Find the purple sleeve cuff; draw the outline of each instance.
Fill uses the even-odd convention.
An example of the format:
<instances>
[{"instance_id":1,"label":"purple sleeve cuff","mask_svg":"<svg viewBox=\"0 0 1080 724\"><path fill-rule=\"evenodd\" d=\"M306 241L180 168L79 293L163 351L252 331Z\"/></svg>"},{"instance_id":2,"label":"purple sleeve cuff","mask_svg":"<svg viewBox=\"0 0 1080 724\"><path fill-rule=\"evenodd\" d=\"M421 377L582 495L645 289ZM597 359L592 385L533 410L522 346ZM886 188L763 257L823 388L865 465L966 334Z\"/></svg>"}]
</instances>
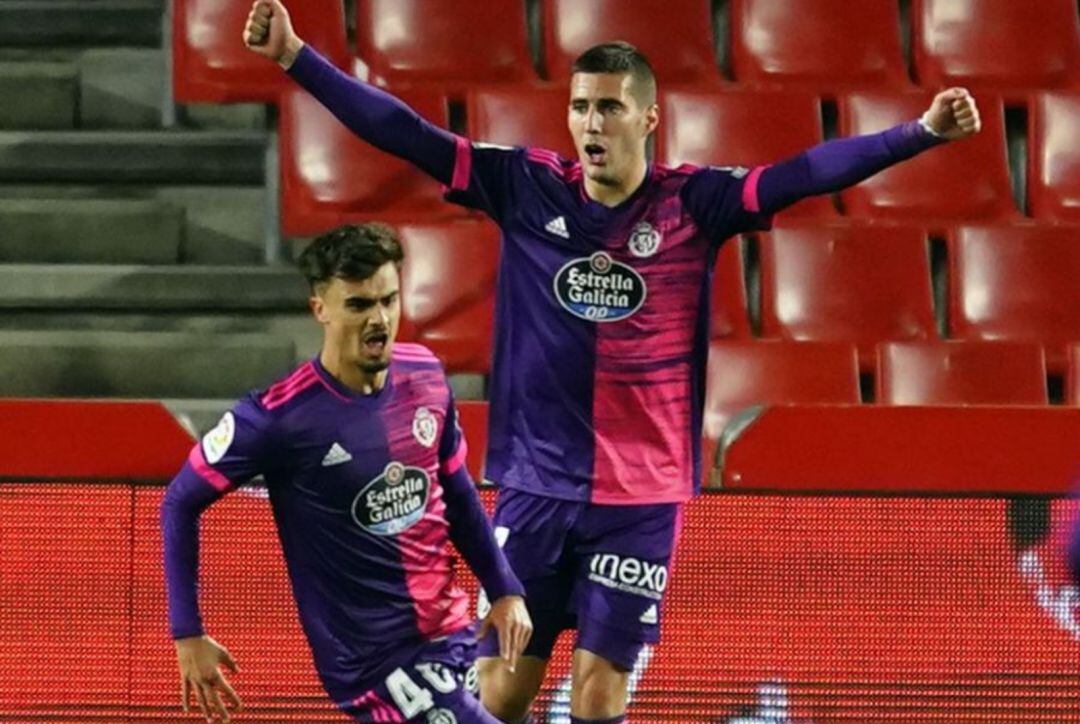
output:
<instances>
[{"instance_id":1,"label":"purple sleeve cuff","mask_svg":"<svg viewBox=\"0 0 1080 724\"><path fill-rule=\"evenodd\" d=\"M202 635L204 632L198 604L199 517L204 509L221 497L222 491L196 472L189 461L168 486L161 506L160 515L162 531L170 633L176 639Z\"/></svg>"},{"instance_id":2,"label":"purple sleeve cuff","mask_svg":"<svg viewBox=\"0 0 1080 724\"><path fill-rule=\"evenodd\" d=\"M455 545L477 577L489 599L493 601L508 595L524 596L524 588L511 569L496 541L487 515L483 508L472 479L465 467L461 466L454 474L440 474L440 480L444 488L446 501L446 515L450 525L450 535Z\"/></svg>"},{"instance_id":3,"label":"purple sleeve cuff","mask_svg":"<svg viewBox=\"0 0 1080 724\"><path fill-rule=\"evenodd\" d=\"M396 97L343 72L306 44L288 71L290 76L320 102L357 136L379 149L410 162L443 184L457 188L460 153L457 137L427 121Z\"/></svg>"},{"instance_id":4,"label":"purple sleeve cuff","mask_svg":"<svg viewBox=\"0 0 1080 724\"><path fill-rule=\"evenodd\" d=\"M818 145L792 158L765 169L756 185L756 195L762 209L768 213L774 213L808 196L834 192L858 183L892 165L947 141L930 133L916 120L896 126L880 133L833 140Z\"/></svg>"}]
</instances>

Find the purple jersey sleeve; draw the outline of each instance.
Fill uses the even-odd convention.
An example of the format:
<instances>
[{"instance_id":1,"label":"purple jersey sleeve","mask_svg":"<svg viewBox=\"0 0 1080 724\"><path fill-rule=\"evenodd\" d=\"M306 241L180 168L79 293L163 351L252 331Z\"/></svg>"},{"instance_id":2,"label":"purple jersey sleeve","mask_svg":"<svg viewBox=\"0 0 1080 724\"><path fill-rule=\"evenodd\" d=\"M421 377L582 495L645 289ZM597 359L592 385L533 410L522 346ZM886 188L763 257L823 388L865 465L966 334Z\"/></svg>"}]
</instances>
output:
<instances>
[{"instance_id":1,"label":"purple jersey sleeve","mask_svg":"<svg viewBox=\"0 0 1080 724\"><path fill-rule=\"evenodd\" d=\"M743 231L768 229L771 225L771 214L762 213L757 194L759 180L764 167L749 169L739 167L708 167L697 170L682 188L681 196L686 208L706 236L718 242Z\"/></svg>"},{"instance_id":2,"label":"purple jersey sleeve","mask_svg":"<svg viewBox=\"0 0 1080 724\"><path fill-rule=\"evenodd\" d=\"M449 523L451 539L477 577L491 601L507 595L524 596L524 588L512 571L494 536L489 520L477 493L475 484L465 466L466 443L457 421L457 413L451 396L446 418L446 423L440 446L440 481L444 489L446 505L446 517Z\"/></svg>"},{"instance_id":3,"label":"purple jersey sleeve","mask_svg":"<svg viewBox=\"0 0 1080 724\"><path fill-rule=\"evenodd\" d=\"M522 185L520 180L529 173L525 159L527 151L523 148L473 142L467 144L458 156L453 174L454 180L446 196L448 201L483 212L499 222L518 202Z\"/></svg>"},{"instance_id":4,"label":"purple jersey sleeve","mask_svg":"<svg viewBox=\"0 0 1080 724\"><path fill-rule=\"evenodd\" d=\"M167 488L161 508L161 516L170 631L174 639L200 635L204 633L198 605L199 518L203 510L229 491L262 471L264 465L268 422L266 412L250 396L237 404L192 450L183 467Z\"/></svg>"},{"instance_id":5,"label":"purple jersey sleeve","mask_svg":"<svg viewBox=\"0 0 1080 724\"><path fill-rule=\"evenodd\" d=\"M454 182L454 170L459 164L457 158L468 145L466 141L424 119L398 98L341 71L306 44L288 71L290 76L318 100L355 134L375 147L410 162L449 188Z\"/></svg>"},{"instance_id":6,"label":"purple jersey sleeve","mask_svg":"<svg viewBox=\"0 0 1080 724\"><path fill-rule=\"evenodd\" d=\"M879 133L833 140L818 145L788 160L766 168L762 171L756 194L761 209L768 213L774 213L808 196L834 192L858 183L894 164L912 157L923 151L946 142L943 138L933 135L917 121L911 121Z\"/></svg>"}]
</instances>

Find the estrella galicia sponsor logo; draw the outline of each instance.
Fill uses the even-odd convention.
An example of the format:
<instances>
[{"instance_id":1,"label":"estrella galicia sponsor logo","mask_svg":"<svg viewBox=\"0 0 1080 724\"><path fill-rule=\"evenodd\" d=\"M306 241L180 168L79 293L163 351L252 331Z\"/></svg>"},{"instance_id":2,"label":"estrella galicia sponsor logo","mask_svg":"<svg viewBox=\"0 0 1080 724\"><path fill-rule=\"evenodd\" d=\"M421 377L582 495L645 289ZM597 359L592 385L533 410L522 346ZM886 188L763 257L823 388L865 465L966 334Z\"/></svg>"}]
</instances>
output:
<instances>
[{"instance_id":1,"label":"estrella galicia sponsor logo","mask_svg":"<svg viewBox=\"0 0 1080 724\"><path fill-rule=\"evenodd\" d=\"M352 515L355 522L363 529L373 534L383 536L395 535L409 528L421 519L426 508L430 491L430 479L423 469L405 466L397 462L390 462L380 476L371 481L355 498L352 505Z\"/></svg>"},{"instance_id":2,"label":"estrella galicia sponsor logo","mask_svg":"<svg viewBox=\"0 0 1080 724\"><path fill-rule=\"evenodd\" d=\"M604 586L655 600L661 600L668 583L668 572L666 566L647 562L633 557L626 557L608 553L595 553L590 562L589 579Z\"/></svg>"},{"instance_id":3,"label":"estrella galicia sponsor logo","mask_svg":"<svg viewBox=\"0 0 1080 724\"><path fill-rule=\"evenodd\" d=\"M610 322L622 320L634 314L644 303L646 296L646 286L643 278L632 267L614 260L606 252L596 252L589 257L576 259L565 264L557 273L554 280L554 292L560 304L573 315L589 321Z\"/></svg>"}]
</instances>

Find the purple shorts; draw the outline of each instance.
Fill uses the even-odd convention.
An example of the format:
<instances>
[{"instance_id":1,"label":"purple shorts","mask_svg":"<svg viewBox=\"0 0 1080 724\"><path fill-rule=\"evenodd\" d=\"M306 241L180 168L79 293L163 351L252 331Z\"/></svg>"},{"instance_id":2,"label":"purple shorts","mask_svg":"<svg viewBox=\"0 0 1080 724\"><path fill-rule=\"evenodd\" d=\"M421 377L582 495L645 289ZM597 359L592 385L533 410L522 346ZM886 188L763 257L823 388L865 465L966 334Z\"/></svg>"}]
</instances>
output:
<instances>
[{"instance_id":1,"label":"purple shorts","mask_svg":"<svg viewBox=\"0 0 1080 724\"><path fill-rule=\"evenodd\" d=\"M577 628L576 648L587 650L631 671L644 644L658 642L664 590L668 586L669 565L676 542L682 506L674 503L632 506L601 505L542 497L511 488L501 488L493 521L508 561L525 588L527 604L535 630L524 655L548 659L561 630ZM498 656L497 638L492 633L479 643L480 656Z\"/></svg>"},{"instance_id":2,"label":"purple shorts","mask_svg":"<svg viewBox=\"0 0 1080 724\"><path fill-rule=\"evenodd\" d=\"M476 697L477 686L475 629L470 627L443 639L429 642L419 647L416 654L408 663L394 669L374 688L348 702L339 702L339 706L356 721L368 723L395 722L422 722L426 724L499 724L499 720L484 710Z\"/></svg>"}]
</instances>

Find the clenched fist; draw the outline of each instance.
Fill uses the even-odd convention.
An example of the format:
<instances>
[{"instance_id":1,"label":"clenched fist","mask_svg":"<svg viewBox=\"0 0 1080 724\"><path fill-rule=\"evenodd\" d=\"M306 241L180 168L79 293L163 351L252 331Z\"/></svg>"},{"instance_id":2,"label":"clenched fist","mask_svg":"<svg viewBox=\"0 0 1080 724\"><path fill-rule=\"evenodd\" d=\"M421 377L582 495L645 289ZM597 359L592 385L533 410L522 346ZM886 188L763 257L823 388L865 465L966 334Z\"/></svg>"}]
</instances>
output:
<instances>
[{"instance_id":1,"label":"clenched fist","mask_svg":"<svg viewBox=\"0 0 1080 724\"><path fill-rule=\"evenodd\" d=\"M968 137L980 131L981 121L975 100L965 88L950 88L938 94L922 117L923 122L938 135L949 140L956 140Z\"/></svg>"},{"instance_id":2,"label":"clenched fist","mask_svg":"<svg viewBox=\"0 0 1080 724\"><path fill-rule=\"evenodd\" d=\"M287 10L280 0L255 0L243 31L243 41L249 49L280 64L283 68L289 69L303 45L303 41L295 33Z\"/></svg>"}]
</instances>

